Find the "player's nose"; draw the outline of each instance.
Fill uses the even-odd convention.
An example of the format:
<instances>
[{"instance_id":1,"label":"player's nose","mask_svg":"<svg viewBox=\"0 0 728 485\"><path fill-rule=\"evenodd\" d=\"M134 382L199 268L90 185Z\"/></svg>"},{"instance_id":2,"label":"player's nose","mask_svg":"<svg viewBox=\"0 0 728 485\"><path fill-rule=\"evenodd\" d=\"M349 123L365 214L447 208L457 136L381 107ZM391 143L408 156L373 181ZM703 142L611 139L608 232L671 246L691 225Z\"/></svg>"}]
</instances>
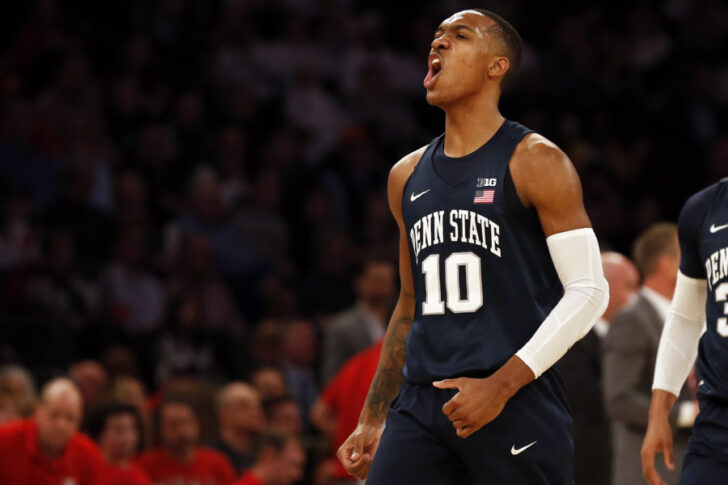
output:
<instances>
[{"instance_id":1,"label":"player's nose","mask_svg":"<svg viewBox=\"0 0 728 485\"><path fill-rule=\"evenodd\" d=\"M446 35L444 34L433 39L431 46L432 50L437 51L449 48L449 42Z\"/></svg>"}]
</instances>

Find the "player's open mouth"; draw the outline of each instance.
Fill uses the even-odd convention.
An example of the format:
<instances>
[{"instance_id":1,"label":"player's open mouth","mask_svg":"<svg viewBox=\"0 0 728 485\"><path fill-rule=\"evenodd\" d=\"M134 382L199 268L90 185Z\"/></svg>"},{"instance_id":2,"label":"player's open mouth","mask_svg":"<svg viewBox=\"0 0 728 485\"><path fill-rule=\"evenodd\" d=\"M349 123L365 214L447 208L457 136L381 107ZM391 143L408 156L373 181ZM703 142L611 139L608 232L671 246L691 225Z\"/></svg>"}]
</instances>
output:
<instances>
[{"instance_id":1,"label":"player's open mouth","mask_svg":"<svg viewBox=\"0 0 728 485\"><path fill-rule=\"evenodd\" d=\"M424 88L428 89L434 86L435 82L443 67L441 58L435 56L431 56L429 60L429 67L427 75L424 80Z\"/></svg>"}]
</instances>

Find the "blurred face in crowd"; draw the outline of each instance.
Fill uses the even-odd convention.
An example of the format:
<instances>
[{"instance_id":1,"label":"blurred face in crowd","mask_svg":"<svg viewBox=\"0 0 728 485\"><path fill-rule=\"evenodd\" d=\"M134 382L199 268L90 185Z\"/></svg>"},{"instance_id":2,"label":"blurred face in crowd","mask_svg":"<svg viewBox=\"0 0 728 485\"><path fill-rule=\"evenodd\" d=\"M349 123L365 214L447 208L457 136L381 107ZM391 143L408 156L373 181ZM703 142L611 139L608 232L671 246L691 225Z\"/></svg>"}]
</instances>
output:
<instances>
[{"instance_id":1,"label":"blurred face in crowd","mask_svg":"<svg viewBox=\"0 0 728 485\"><path fill-rule=\"evenodd\" d=\"M185 459L189 458L191 453L196 445L199 438L199 424L193 410L189 405L181 403L165 403L161 411L160 418L160 434L163 447L171 454L179 459Z\"/></svg>"},{"instance_id":2,"label":"blurred face in crowd","mask_svg":"<svg viewBox=\"0 0 728 485\"><path fill-rule=\"evenodd\" d=\"M316 334L313 326L309 321L301 320L289 323L286 330L284 345L284 351L286 359L291 364L302 367L312 367L316 358Z\"/></svg>"},{"instance_id":3,"label":"blurred face in crowd","mask_svg":"<svg viewBox=\"0 0 728 485\"><path fill-rule=\"evenodd\" d=\"M494 77L501 77L508 70L509 62L504 55L504 45L498 36L493 33L493 28L498 26L495 21L476 11L466 10L455 14L441 23L435 33L431 46L427 75L424 82L427 92L427 100L429 104L443 108L455 101L480 93Z\"/></svg>"},{"instance_id":4,"label":"blurred face in crowd","mask_svg":"<svg viewBox=\"0 0 728 485\"><path fill-rule=\"evenodd\" d=\"M302 479L306 459L304 451L296 441L291 440L279 454L276 459L276 467L278 473L276 478L271 485L290 485Z\"/></svg>"},{"instance_id":5,"label":"blurred face in crowd","mask_svg":"<svg viewBox=\"0 0 728 485\"><path fill-rule=\"evenodd\" d=\"M278 397L285 395L287 390L286 387L285 378L279 369L271 367L267 367L256 371L252 378L253 385L259 390L262 400Z\"/></svg>"},{"instance_id":6,"label":"blurred face in crowd","mask_svg":"<svg viewBox=\"0 0 728 485\"><path fill-rule=\"evenodd\" d=\"M258 462L265 476L265 482L269 485L291 485L303 478L303 474L306 457L304 451L299 443L293 439L289 439L285 446L279 451L272 448L268 448L263 450Z\"/></svg>"},{"instance_id":7,"label":"blurred face in crowd","mask_svg":"<svg viewBox=\"0 0 728 485\"><path fill-rule=\"evenodd\" d=\"M103 431L99 438L99 445L108 462L114 464L123 464L133 459L137 450L140 438L139 432L134 415L127 412L112 415L107 418Z\"/></svg>"},{"instance_id":8,"label":"blurred face in crowd","mask_svg":"<svg viewBox=\"0 0 728 485\"><path fill-rule=\"evenodd\" d=\"M605 277L609 283L610 297L609 302L603 318L609 321L620 309L626 305L639 288L639 274L635 265L626 257L618 253L609 252L602 255L602 263Z\"/></svg>"},{"instance_id":9,"label":"blurred face in crowd","mask_svg":"<svg viewBox=\"0 0 728 485\"><path fill-rule=\"evenodd\" d=\"M78 431L81 423L83 405L81 396L73 384L64 381L49 387L45 392L35 412L35 419L37 427L39 447L46 455L56 455L62 453L71 437Z\"/></svg>"},{"instance_id":10,"label":"blurred face in crowd","mask_svg":"<svg viewBox=\"0 0 728 485\"><path fill-rule=\"evenodd\" d=\"M303 427L300 409L295 401L291 400L278 403L273 410L271 415L269 424L271 427L280 429L292 435L297 436L301 434Z\"/></svg>"},{"instance_id":11,"label":"blurred face in crowd","mask_svg":"<svg viewBox=\"0 0 728 485\"><path fill-rule=\"evenodd\" d=\"M356 284L357 293L361 301L370 306L375 307L389 307L394 300L396 291L396 274L394 266L392 263L382 261L368 262L362 274L358 278Z\"/></svg>"},{"instance_id":12,"label":"blurred face in crowd","mask_svg":"<svg viewBox=\"0 0 728 485\"><path fill-rule=\"evenodd\" d=\"M265 426L265 421L259 392L252 386L241 383L235 383L229 385L223 390L220 398L219 411L219 417L222 428L230 428L236 432L261 432Z\"/></svg>"},{"instance_id":13,"label":"blurred face in crowd","mask_svg":"<svg viewBox=\"0 0 728 485\"><path fill-rule=\"evenodd\" d=\"M108 380L107 374L104 368L98 363L94 361L84 361L73 365L69 373L81 392L87 407L91 407L96 400L98 395L104 390L107 384Z\"/></svg>"}]
</instances>

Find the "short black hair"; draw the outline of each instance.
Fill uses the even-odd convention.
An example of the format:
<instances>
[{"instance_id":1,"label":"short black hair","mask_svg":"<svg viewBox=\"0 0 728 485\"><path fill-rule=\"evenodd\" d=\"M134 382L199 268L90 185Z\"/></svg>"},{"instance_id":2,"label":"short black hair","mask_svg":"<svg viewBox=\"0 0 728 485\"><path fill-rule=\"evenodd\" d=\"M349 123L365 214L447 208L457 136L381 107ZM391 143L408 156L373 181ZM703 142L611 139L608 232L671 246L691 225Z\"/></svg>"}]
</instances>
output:
<instances>
[{"instance_id":1,"label":"short black hair","mask_svg":"<svg viewBox=\"0 0 728 485\"><path fill-rule=\"evenodd\" d=\"M522 57L523 47L523 42L521 36L512 24L499 15L484 9L476 8L471 10L478 12L494 21L497 25L488 30L500 38L506 50L506 55L509 59L510 63L510 68L504 77L504 81L513 77L519 68Z\"/></svg>"},{"instance_id":2,"label":"short black hair","mask_svg":"<svg viewBox=\"0 0 728 485\"><path fill-rule=\"evenodd\" d=\"M100 405L92 410L87 418L86 429L89 435L94 441L98 442L105 429L109 419L116 416L127 414L133 417L135 427L139 436L137 447L139 452L143 439L143 429L140 416L136 408L129 404L116 401L111 401Z\"/></svg>"}]
</instances>

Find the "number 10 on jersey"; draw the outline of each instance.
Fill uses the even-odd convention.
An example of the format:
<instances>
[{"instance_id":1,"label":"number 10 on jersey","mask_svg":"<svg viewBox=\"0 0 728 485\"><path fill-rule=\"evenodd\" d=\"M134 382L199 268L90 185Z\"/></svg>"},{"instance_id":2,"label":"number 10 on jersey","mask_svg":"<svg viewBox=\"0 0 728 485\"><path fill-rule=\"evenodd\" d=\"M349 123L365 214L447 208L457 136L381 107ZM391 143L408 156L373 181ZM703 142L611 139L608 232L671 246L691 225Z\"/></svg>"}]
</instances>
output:
<instances>
[{"instance_id":1,"label":"number 10 on jersey","mask_svg":"<svg viewBox=\"0 0 728 485\"><path fill-rule=\"evenodd\" d=\"M481 258L472 252L457 252L449 255L444 261L446 304L443 300L440 269L440 254L431 254L422 261L422 271L424 275L425 289L425 300L422 304L422 315L437 315L445 313L445 306L454 313L468 313L475 312L483 306L483 289L481 267ZM463 299L460 282L460 268L464 268L466 289Z\"/></svg>"}]
</instances>

